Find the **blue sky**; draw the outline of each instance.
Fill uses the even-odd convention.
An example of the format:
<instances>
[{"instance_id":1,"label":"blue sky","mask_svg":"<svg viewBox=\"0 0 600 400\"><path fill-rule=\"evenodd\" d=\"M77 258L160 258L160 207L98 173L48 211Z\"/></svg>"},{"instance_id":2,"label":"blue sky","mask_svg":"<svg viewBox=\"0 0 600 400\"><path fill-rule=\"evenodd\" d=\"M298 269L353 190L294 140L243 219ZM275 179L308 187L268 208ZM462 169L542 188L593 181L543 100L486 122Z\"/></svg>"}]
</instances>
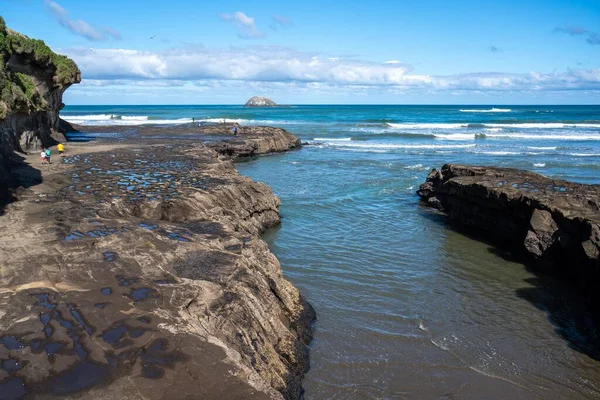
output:
<instances>
[{"instance_id":1,"label":"blue sky","mask_svg":"<svg viewBox=\"0 0 600 400\"><path fill-rule=\"evenodd\" d=\"M1 0L0 11L8 26L29 36L42 39L54 50L71 56L82 69L83 82L67 90L64 101L69 104L240 104L253 95L265 95L281 103L504 104L550 104L565 103L598 104L600 97L600 0L539 0L494 2L461 0L382 1L374 0L363 2L305 0L301 2L263 1L230 1L226 2L109 0L98 2L75 0Z\"/></svg>"}]
</instances>

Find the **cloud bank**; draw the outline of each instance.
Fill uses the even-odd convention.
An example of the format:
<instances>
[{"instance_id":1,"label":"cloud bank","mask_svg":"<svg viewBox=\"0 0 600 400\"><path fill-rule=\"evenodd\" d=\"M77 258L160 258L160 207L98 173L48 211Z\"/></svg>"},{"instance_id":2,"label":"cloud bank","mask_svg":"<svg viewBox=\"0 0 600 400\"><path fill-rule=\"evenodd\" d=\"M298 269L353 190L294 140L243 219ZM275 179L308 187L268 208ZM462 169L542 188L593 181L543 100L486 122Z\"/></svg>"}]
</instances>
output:
<instances>
[{"instance_id":1,"label":"cloud bank","mask_svg":"<svg viewBox=\"0 0 600 400\"><path fill-rule=\"evenodd\" d=\"M218 14L221 20L232 23L238 30L238 36L242 38L249 39L254 39L263 38L265 35L256 27L254 18L248 16L242 12L238 11L232 14L222 13Z\"/></svg>"},{"instance_id":2,"label":"cloud bank","mask_svg":"<svg viewBox=\"0 0 600 400\"><path fill-rule=\"evenodd\" d=\"M536 72L518 73L487 72L439 76L415 73L411 66L395 60L380 63L356 59L341 58L323 54L304 52L284 47L262 46L250 46L241 48L216 49L193 47L174 48L163 52L155 52L121 49L72 49L63 51L76 61L83 73L83 78L99 85L129 84L160 85L180 85L186 81L220 82L225 85L227 81L244 82L248 85L258 83L278 83L304 86L311 85L334 87L350 87L368 89L385 87L398 90L443 91L461 90L466 91L535 91L600 90L600 69L570 69L563 72L541 73Z\"/></svg>"},{"instance_id":3,"label":"cloud bank","mask_svg":"<svg viewBox=\"0 0 600 400\"><path fill-rule=\"evenodd\" d=\"M112 39L121 39L121 35L116 30L109 28L98 28L94 27L82 20L75 20L70 18L67 11L57 3L51 0L44 0L47 9L55 18L59 24L75 34L86 38L93 41L100 41Z\"/></svg>"},{"instance_id":4,"label":"cloud bank","mask_svg":"<svg viewBox=\"0 0 600 400\"><path fill-rule=\"evenodd\" d=\"M582 27L578 26L567 25L566 27L555 27L554 32L567 34L573 36L586 36L586 43L592 45L600 45L600 33L590 31Z\"/></svg>"}]
</instances>

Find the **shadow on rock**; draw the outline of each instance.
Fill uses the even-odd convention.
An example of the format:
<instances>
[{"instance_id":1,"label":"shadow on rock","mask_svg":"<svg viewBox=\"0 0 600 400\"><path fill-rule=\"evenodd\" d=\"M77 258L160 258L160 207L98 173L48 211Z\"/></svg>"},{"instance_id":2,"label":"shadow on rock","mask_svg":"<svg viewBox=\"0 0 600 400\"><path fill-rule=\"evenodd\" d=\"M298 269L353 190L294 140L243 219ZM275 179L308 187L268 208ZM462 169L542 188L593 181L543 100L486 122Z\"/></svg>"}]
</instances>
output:
<instances>
[{"instance_id":1,"label":"shadow on rock","mask_svg":"<svg viewBox=\"0 0 600 400\"><path fill-rule=\"evenodd\" d=\"M41 171L27 164L23 156L16 155L6 163L6 169L2 163L2 155L0 155L0 215L3 215L6 205L18 199L20 191L41 183L42 181Z\"/></svg>"}]
</instances>

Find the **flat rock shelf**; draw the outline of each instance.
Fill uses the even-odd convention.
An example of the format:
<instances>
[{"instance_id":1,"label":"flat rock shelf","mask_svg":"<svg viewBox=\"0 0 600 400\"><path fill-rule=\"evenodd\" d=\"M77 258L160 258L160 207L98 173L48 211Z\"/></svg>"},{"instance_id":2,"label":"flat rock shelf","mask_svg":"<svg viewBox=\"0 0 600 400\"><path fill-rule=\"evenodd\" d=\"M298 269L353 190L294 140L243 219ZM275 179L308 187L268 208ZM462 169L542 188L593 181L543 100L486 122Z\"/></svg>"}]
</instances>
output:
<instances>
[{"instance_id":1,"label":"flat rock shelf","mask_svg":"<svg viewBox=\"0 0 600 400\"><path fill-rule=\"evenodd\" d=\"M286 131L266 128L243 130L240 137L228 138L230 126L206 128L206 144L193 140L129 140L68 145L68 156L42 169L42 183L14 192L17 200L8 205L0 219L0 272L0 397L14 399L29 395L36 398L73 397L84 399L112 398L129 399L301 398L301 381L308 368L308 348L315 313L296 288L283 278L279 263L258 234L279 223L279 200L267 186L240 175L230 160L241 155L256 155L293 148L300 142Z\"/></svg>"}]
</instances>

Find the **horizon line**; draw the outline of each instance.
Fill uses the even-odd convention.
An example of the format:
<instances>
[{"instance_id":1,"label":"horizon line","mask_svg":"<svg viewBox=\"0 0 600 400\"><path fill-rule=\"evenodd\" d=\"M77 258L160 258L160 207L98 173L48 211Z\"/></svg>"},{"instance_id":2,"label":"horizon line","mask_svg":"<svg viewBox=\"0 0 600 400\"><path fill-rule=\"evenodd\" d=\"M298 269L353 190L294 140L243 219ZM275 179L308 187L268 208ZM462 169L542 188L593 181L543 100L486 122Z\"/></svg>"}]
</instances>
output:
<instances>
[{"instance_id":1,"label":"horizon line","mask_svg":"<svg viewBox=\"0 0 600 400\"><path fill-rule=\"evenodd\" d=\"M290 103L288 104L279 104L275 106L263 107L246 107L253 109L266 109L290 106L462 106L485 107L512 106L542 106L546 107L553 106L600 106L600 103L560 104L520 103L522 104L512 103L501 104L497 103L483 104L455 103L399 103L312 103ZM160 104L155 104L65 104L65 107L74 106L94 106L98 107L105 106L240 106L245 108L245 104L235 103L207 104L193 104L189 103L171 104Z\"/></svg>"}]
</instances>

